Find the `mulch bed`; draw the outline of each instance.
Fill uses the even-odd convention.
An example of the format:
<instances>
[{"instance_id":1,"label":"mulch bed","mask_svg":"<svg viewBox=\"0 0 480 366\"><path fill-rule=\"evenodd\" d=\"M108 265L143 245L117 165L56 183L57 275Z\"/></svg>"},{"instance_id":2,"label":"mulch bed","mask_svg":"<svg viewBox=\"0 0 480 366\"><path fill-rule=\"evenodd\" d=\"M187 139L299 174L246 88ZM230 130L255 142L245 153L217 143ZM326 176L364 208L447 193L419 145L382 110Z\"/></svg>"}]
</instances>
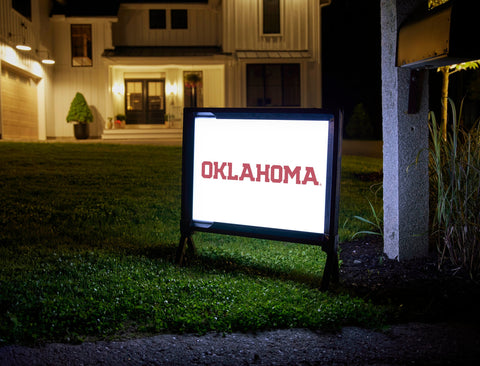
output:
<instances>
[{"instance_id":1,"label":"mulch bed","mask_svg":"<svg viewBox=\"0 0 480 366\"><path fill-rule=\"evenodd\" d=\"M362 239L340 244L340 281L339 288L361 297L369 299L375 303L395 306L399 308L397 321L460 321L476 322L480 323L480 313L477 302L480 298L480 283L471 279L467 274L447 262L439 270L437 253L432 253L426 258L404 261L390 260L383 252L383 242L380 236L371 236Z\"/></svg>"}]
</instances>

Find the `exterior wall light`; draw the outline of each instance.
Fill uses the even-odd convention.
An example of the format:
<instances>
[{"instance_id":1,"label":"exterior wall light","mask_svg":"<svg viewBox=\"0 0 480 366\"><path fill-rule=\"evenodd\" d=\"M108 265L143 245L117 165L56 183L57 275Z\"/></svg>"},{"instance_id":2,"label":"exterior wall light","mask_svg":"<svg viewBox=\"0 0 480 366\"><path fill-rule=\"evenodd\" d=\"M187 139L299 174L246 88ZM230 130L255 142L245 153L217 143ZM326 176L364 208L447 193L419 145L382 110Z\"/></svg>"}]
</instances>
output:
<instances>
[{"instance_id":1,"label":"exterior wall light","mask_svg":"<svg viewBox=\"0 0 480 366\"><path fill-rule=\"evenodd\" d=\"M15 46L16 48L16 49L24 51L31 51L32 48L25 43L25 41L22 42L24 43L20 43Z\"/></svg>"},{"instance_id":2,"label":"exterior wall light","mask_svg":"<svg viewBox=\"0 0 480 366\"><path fill-rule=\"evenodd\" d=\"M18 36L16 37L17 39L21 37L22 41L17 43L16 42L15 48L22 51L30 51L32 50L31 46L27 44L26 39L24 34L22 35L24 36ZM21 26L25 31L27 29L27 26L22 21ZM8 32L9 38L13 38L16 36L13 34ZM24 32L24 31L22 32L23 34Z\"/></svg>"},{"instance_id":3,"label":"exterior wall light","mask_svg":"<svg viewBox=\"0 0 480 366\"><path fill-rule=\"evenodd\" d=\"M169 83L168 85L167 83L166 89L167 95L173 95L173 96L177 95L178 91L178 88L176 83Z\"/></svg>"},{"instance_id":4,"label":"exterior wall light","mask_svg":"<svg viewBox=\"0 0 480 366\"><path fill-rule=\"evenodd\" d=\"M114 83L112 87L112 92L120 96L125 94L125 88L124 84L118 83Z\"/></svg>"},{"instance_id":5,"label":"exterior wall light","mask_svg":"<svg viewBox=\"0 0 480 366\"><path fill-rule=\"evenodd\" d=\"M42 64L51 65L55 64L55 60L54 59L50 57L49 52L45 50L36 50L36 53L40 56ZM43 57L39 55L41 54L41 53L46 54L46 57Z\"/></svg>"}]
</instances>

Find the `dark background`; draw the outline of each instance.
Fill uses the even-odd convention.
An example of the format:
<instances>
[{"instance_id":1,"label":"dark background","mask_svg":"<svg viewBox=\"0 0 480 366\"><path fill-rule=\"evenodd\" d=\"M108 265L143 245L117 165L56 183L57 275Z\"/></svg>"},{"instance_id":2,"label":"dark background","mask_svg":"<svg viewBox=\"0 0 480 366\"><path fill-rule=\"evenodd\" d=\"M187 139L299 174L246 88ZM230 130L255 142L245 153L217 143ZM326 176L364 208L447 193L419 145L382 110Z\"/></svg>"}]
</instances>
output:
<instances>
[{"instance_id":1,"label":"dark background","mask_svg":"<svg viewBox=\"0 0 480 366\"><path fill-rule=\"evenodd\" d=\"M323 107L336 109L343 108L345 115L345 138L355 138L382 139L381 90L381 39L380 16L380 0L332 0L332 4L324 8L322 12L323 94ZM453 101L458 112L463 102L463 110L461 121L467 129L474 125L480 115L480 69L457 72L450 76L449 96ZM441 106L441 98L442 76L436 69L427 70L429 82L429 108L439 119ZM358 127L354 130L357 134L370 127L367 136L349 136L347 132L352 121L354 109L359 103L363 104L366 118L356 118ZM467 34L474 43L479 41Z\"/></svg>"},{"instance_id":2,"label":"dark background","mask_svg":"<svg viewBox=\"0 0 480 366\"><path fill-rule=\"evenodd\" d=\"M349 124L355 106L362 103L365 112L368 116L372 127L371 139L381 139L382 135L381 112L381 81L380 8L380 0L369 0L365 1L353 0L332 0L332 4L322 9L322 27L323 101L323 107L334 109L343 108L345 115L345 128Z\"/></svg>"}]
</instances>

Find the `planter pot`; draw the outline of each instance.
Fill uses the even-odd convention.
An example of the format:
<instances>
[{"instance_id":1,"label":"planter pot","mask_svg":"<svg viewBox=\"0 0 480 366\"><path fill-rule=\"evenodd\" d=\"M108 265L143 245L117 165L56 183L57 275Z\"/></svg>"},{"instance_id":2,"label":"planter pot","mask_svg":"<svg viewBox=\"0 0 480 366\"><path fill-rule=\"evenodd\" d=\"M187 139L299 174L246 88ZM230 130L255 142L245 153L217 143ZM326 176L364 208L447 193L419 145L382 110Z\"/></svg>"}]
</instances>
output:
<instances>
[{"instance_id":1,"label":"planter pot","mask_svg":"<svg viewBox=\"0 0 480 366\"><path fill-rule=\"evenodd\" d=\"M86 123L81 123L79 124L75 124L74 127L74 134L76 139L88 139L89 135L89 125Z\"/></svg>"}]
</instances>

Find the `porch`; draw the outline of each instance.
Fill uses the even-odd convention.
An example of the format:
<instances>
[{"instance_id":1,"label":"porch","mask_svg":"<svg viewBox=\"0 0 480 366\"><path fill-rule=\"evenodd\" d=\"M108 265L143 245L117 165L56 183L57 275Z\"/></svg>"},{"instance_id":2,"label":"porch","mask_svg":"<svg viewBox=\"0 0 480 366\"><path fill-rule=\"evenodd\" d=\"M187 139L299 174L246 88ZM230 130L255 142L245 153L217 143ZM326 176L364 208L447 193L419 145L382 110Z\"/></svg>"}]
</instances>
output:
<instances>
[{"instance_id":1,"label":"porch","mask_svg":"<svg viewBox=\"0 0 480 366\"><path fill-rule=\"evenodd\" d=\"M181 144L182 140L182 133L181 122L170 127L168 127L161 125L128 125L123 128L104 129L101 138L104 140L135 140L146 141L148 140L162 142L177 143Z\"/></svg>"}]
</instances>

